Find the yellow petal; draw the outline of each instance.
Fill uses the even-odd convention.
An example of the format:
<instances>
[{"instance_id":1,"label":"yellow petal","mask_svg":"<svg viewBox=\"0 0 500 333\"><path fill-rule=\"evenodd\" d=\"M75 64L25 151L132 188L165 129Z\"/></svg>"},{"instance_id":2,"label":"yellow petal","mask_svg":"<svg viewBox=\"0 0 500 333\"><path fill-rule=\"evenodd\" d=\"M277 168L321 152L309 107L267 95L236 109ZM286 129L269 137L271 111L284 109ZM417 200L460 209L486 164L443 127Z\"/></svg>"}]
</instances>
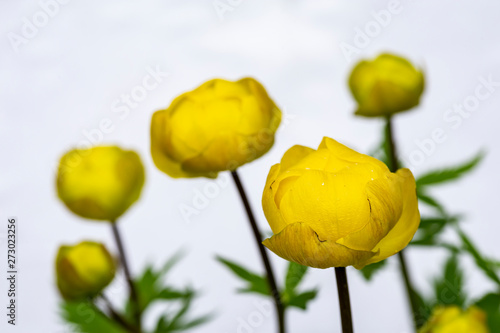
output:
<instances>
[{"instance_id":1,"label":"yellow petal","mask_svg":"<svg viewBox=\"0 0 500 333\"><path fill-rule=\"evenodd\" d=\"M317 233L310 227L303 223L295 223L287 226L279 233L265 240L263 244L273 252L284 259L295 262L302 265L318 268L340 267L344 267L363 262L376 254L372 252L353 250L332 241L324 240L320 240Z\"/></svg>"},{"instance_id":2,"label":"yellow petal","mask_svg":"<svg viewBox=\"0 0 500 333\"><path fill-rule=\"evenodd\" d=\"M315 151L314 149L307 147L299 145L295 145L286 151L282 158L280 162L280 170L285 171L299 162L307 156Z\"/></svg>"},{"instance_id":3,"label":"yellow petal","mask_svg":"<svg viewBox=\"0 0 500 333\"><path fill-rule=\"evenodd\" d=\"M358 166L359 168L363 168L365 178L368 182L371 178L375 179L390 172L388 168L384 163L377 159L367 155L359 153L333 139L326 137L324 137L318 148L318 151L325 149L329 151L332 156L325 167L325 170L331 172L336 172L344 168ZM361 170L357 168L354 172L359 174Z\"/></svg>"},{"instance_id":4,"label":"yellow petal","mask_svg":"<svg viewBox=\"0 0 500 333\"><path fill-rule=\"evenodd\" d=\"M263 193L262 204L264 213L267 220L274 234L281 231L286 225L286 224L276 204L274 199L274 195L273 186L280 169L280 164L275 164L270 170L267 178Z\"/></svg>"},{"instance_id":5,"label":"yellow petal","mask_svg":"<svg viewBox=\"0 0 500 333\"><path fill-rule=\"evenodd\" d=\"M303 173L283 196L280 206L280 210L284 218L288 223L303 222L316 231L321 239L336 241L340 238L359 230L367 224L370 218L370 209L365 190L366 183L355 174L344 172L334 174L314 170L310 170Z\"/></svg>"},{"instance_id":6,"label":"yellow petal","mask_svg":"<svg viewBox=\"0 0 500 333\"><path fill-rule=\"evenodd\" d=\"M487 320L486 313L480 309L474 306L472 306L468 309L464 311L456 305L451 305L449 306L442 306L436 307L433 311L432 316L424 326L419 331L419 333L489 333L490 331L487 325Z\"/></svg>"},{"instance_id":7,"label":"yellow petal","mask_svg":"<svg viewBox=\"0 0 500 333\"><path fill-rule=\"evenodd\" d=\"M368 183L366 187L367 196L370 206L370 222L360 230L349 235L337 241L338 243L357 250L371 251L390 231L399 220L402 213L403 205L403 199L401 194L400 177L389 172L385 177L377 179Z\"/></svg>"},{"instance_id":8,"label":"yellow petal","mask_svg":"<svg viewBox=\"0 0 500 333\"><path fill-rule=\"evenodd\" d=\"M388 234L375 246L374 250L379 251L379 255L370 259L366 264L377 262L395 254L405 248L411 240L419 227L420 221L420 214L419 214L415 180L410 170L406 169L401 169L396 172L396 176L398 176L401 189L401 194L403 201L403 207L401 215L396 224Z\"/></svg>"},{"instance_id":9,"label":"yellow petal","mask_svg":"<svg viewBox=\"0 0 500 333\"><path fill-rule=\"evenodd\" d=\"M272 142L268 142L264 145L259 144L257 137L238 135L231 133L220 133L199 155L185 160L182 164L182 169L189 172L202 173L217 172L227 170L234 170L242 165L252 161L266 153L271 147L274 142L274 137Z\"/></svg>"},{"instance_id":10,"label":"yellow petal","mask_svg":"<svg viewBox=\"0 0 500 333\"><path fill-rule=\"evenodd\" d=\"M170 149L167 149L169 136L167 132L168 111L164 110L154 112L151 123L151 152L153 160L156 166L162 171L174 178L182 178L201 177L216 178L217 174L215 173L199 172L190 172L182 169L181 163L173 159L169 153ZM185 151L190 148L186 147L182 150Z\"/></svg>"}]
</instances>

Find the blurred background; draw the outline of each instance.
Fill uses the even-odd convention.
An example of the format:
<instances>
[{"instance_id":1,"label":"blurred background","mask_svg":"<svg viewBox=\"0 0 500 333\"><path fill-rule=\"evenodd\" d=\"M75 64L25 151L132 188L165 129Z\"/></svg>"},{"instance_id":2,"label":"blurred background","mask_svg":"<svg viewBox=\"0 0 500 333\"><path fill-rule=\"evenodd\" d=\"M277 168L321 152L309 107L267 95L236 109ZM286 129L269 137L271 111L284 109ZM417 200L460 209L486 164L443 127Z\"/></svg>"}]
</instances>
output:
<instances>
[{"instance_id":1,"label":"blurred background","mask_svg":"<svg viewBox=\"0 0 500 333\"><path fill-rule=\"evenodd\" d=\"M272 151L239 170L263 230L269 230L259 202L268 170L294 143L316 147L326 135L367 154L377 143L382 133L382 121L353 117L354 105L346 83L351 68L358 60L388 51L405 56L426 71L427 86L420 107L396 117L396 133L400 154L415 174L469 159L483 148L488 155L473 173L457 183L441 186L433 193L452 211L466 214L463 227L484 253L499 259L498 237L500 230L497 210L500 199L498 166L500 159L498 124L500 120L500 41L498 17L500 3L489 1L373 1L239 0L201 1L161 0L127 1L31 0L0 2L1 41L0 111L1 159L0 168L0 251L6 250L6 223L8 216L17 216L19 223L18 325L14 328L1 319L1 332L70 332L58 315L59 296L54 285L54 260L58 245L87 239L103 241L116 251L109 225L86 221L72 214L55 196L55 172L60 155L72 148L92 144L115 144L139 151L147 170L146 184L141 199L119 221L133 272L139 273L148 261L158 266L176 251L185 248L187 255L170 275L170 282L179 286L190 285L202 290L193 314L215 311L216 319L192 332L238 332L240 322L259 310L259 296L234 294L241 282L213 259L217 253L261 272L262 266L235 188L227 174L222 174L217 182L203 179L173 180L154 167L149 151L149 123L153 111L167 107L174 97L216 76L232 80L251 75L261 81L285 114ZM353 267L348 270L356 332L410 332L411 322L397 263L393 257L388 268L367 284ZM305 313L294 309L287 313L290 332L340 332L334 271L310 269L304 287L320 287L319 295ZM413 248L407 253L414 281L422 290L430 290L431 277L443 265L444 253ZM475 269L465 269L469 294L480 295L493 286ZM181 207L192 206L197 194L215 186L220 190L190 217L181 214ZM452 108L466 103L487 80L490 94L469 112L457 113ZM120 276L109 291L110 298L119 303L127 290ZM254 332L275 332L275 320L271 312ZM285 273L286 262L270 253L280 281ZM445 132L445 139L435 143L431 134L438 128ZM4 310L6 279L1 279L0 307ZM7 260L1 259L0 268L5 273Z\"/></svg>"}]
</instances>

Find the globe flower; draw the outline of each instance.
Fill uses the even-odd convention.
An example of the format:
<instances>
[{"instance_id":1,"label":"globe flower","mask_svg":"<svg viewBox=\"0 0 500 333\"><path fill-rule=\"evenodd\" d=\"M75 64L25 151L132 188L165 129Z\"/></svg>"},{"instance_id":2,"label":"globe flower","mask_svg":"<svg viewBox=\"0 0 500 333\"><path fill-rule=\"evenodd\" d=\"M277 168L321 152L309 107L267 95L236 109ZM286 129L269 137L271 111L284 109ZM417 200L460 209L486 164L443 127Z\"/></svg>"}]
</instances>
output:
<instances>
[{"instance_id":1,"label":"globe flower","mask_svg":"<svg viewBox=\"0 0 500 333\"><path fill-rule=\"evenodd\" d=\"M356 152L332 139L324 137L317 150L302 146L294 146L285 153L280 163L272 166L267 179L262 200L264 212L274 235L263 242L265 246L282 258L303 265L320 268L353 266L359 269L368 264L380 261L401 251L410 241L418 228L420 220L417 202L415 180L409 169L402 169L392 174L385 164L374 158Z\"/></svg>"},{"instance_id":2,"label":"globe flower","mask_svg":"<svg viewBox=\"0 0 500 333\"><path fill-rule=\"evenodd\" d=\"M358 63L353 69L349 79L349 85L353 96L358 103L358 107L355 114L368 117L385 116L410 109L419 104L420 97L424 89L424 76L422 72L414 67L409 61L401 57L389 54L383 54L371 61L364 60Z\"/></svg>"},{"instance_id":3,"label":"globe flower","mask_svg":"<svg viewBox=\"0 0 500 333\"><path fill-rule=\"evenodd\" d=\"M60 161L57 178L57 186L58 196L71 211L78 215L89 219L114 221L120 216L139 198L144 182L144 168L138 155L132 151L126 151L114 146L101 146L83 150L77 149L70 151L63 156Z\"/></svg>"},{"instance_id":4,"label":"globe flower","mask_svg":"<svg viewBox=\"0 0 500 333\"><path fill-rule=\"evenodd\" d=\"M67 300L77 300L95 296L101 292L113 279L115 275L116 268L114 260L103 244L87 241L85 241L73 246L60 246L56 260L56 266L57 286L62 296Z\"/></svg>"},{"instance_id":5,"label":"globe flower","mask_svg":"<svg viewBox=\"0 0 500 333\"><path fill-rule=\"evenodd\" d=\"M487 319L486 313L477 307L473 306L464 311L457 306L448 306L446 307L439 307L434 310L431 318L419 331L419 333L490 333L486 323Z\"/></svg>"},{"instance_id":6,"label":"globe flower","mask_svg":"<svg viewBox=\"0 0 500 333\"><path fill-rule=\"evenodd\" d=\"M215 178L218 171L233 170L246 163L253 161L267 152L273 145L275 132L281 120L281 112L259 82L251 78L244 78L235 82L218 79L210 80L194 90L178 96L167 109L154 112L151 124L151 151L154 162L159 169L174 178L193 177L204 177Z\"/></svg>"}]
</instances>

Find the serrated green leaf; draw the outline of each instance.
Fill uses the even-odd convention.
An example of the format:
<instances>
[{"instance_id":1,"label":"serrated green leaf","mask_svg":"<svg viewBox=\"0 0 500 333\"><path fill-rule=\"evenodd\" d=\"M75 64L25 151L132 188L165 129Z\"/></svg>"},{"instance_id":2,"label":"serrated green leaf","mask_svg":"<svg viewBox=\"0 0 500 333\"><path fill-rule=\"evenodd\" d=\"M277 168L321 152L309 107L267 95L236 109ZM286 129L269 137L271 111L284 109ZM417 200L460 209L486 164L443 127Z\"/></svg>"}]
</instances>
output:
<instances>
[{"instance_id":1,"label":"serrated green leaf","mask_svg":"<svg viewBox=\"0 0 500 333\"><path fill-rule=\"evenodd\" d=\"M458 221L458 217L454 216L448 217L434 217L430 218L426 217L422 217L419 228L414 239L412 240L411 245L424 245L428 246L435 245L437 246L440 242L438 239L441 233L447 225L455 223Z\"/></svg>"},{"instance_id":2,"label":"serrated green leaf","mask_svg":"<svg viewBox=\"0 0 500 333\"><path fill-rule=\"evenodd\" d=\"M77 329L76 332L83 333L94 333L98 332L115 333L128 333L124 329L105 315L91 303L81 301L83 302L65 302L61 304L61 315L67 322L75 325Z\"/></svg>"},{"instance_id":3,"label":"serrated green leaf","mask_svg":"<svg viewBox=\"0 0 500 333\"><path fill-rule=\"evenodd\" d=\"M266 277L262 276L250 271L242 266L234 262L228 260L221 257L217 257L217 260L231 270L235 274L242 279L249 283L246 287L239 289L239 292L248 292L257 293L269 296L271 294L270 289Z\"/></svg>"},{"instance_id":4,"label":"serrated green leaf","mask_svg":"<svg viewBox=\"0 0 500 333\"><path fill-rule=\"evenodd\" d=\"M155 333L165 333L178 332L185 331L189 329L200 325L207 322L212 319L213 315L206 315L193 319L187 319L185 318L190 308L192 299L183 299L181 308L174 314L166 314L160 318L156 326Z\"/></svg>"},{"instance_id":5,"label":"serrated green leaf","mask_svg":"<svg viewBox=\"0 0 500 333\"><path fill-rule=\"evenodd\" d=\"M290 261L289 263L285 280L285 291L291 295L295 293L297 287L303 279L308 269L308 267Z\"/></svg>"},{"instance_id":6,"label":"serrated green leaf","mask_svg":"<svg viewBox=\"0 0 500 333\"><path fill-rule=\"evenodd\" d=\"M462 164L457 166L439 170L432 171L421 176L417 178L416 183L418 188L425 186L443 183L446 182L457 179L464 175L468 172L475 168L484 157L484 153L480 152L479 154L472 159Z\"/></svg>"},{"instance_id":7,"label":"serrated green leaf","mask_svg":"<svg viewBox=\"0 0 500 333\"><path fill-rule=\"evenodd\" d=\"M306 291L293 296L289 299L286 305L288 306L300 308L300 309L305 310L309 301L313 300L317 295L318 290L314 289L312 290Z\"/></svg>"},{"instance_id":8,"label":"serrated green leaf","mask_svg":"<svg viewBox=\"0 0 500 333\"><path fill-rule=\"evenodd\" d=\"M447 214L443 206L435 199L426 193L425 193L417 188L417 196L420 201L434 208L443 216L447 216Z\"/></svg>"},{"instance_id":9,"label":"serrated green leaf","mask_svg":"<svg viewBox=\"0 0 500 333\"><path fill-rule=\"evenodd\" d=\"M152 265L148 265L138 279L133 282L135 286L139 297L140 311L143 312L155 301L162 300L168 300L184 298L193 296L193 291L189 289L183 291L168 287L163 286L164 279L166 275L176 263L180 261L183 256L183 252L176 252L160 269L155 269ZM126 306L126 312L127 318L132 318L132 306L129 299Z\"/></svg>"},{"instance_id":10,"label":"serrated green leaf","mask_svg":"<svg viewBox=\"0 0 500 333\"><path fill-rule=\"evenodd\" d=\"M464 249L472 255L477 266L494 282L500 287L500 278L495 271L494 267L492 267L491 263L488 259L484 258L473 244L471 240L459 229L459 234L461 238L464 245Z\"/></svg>"},{"instance_id":11,"label":"serrated green leaf","mask_svg":"<svg viewBox=\"0 0 500 333\"><path fill-rule=\"evenodd\" d=\"M467 297L463 288L464 280L461 268L460 269L458 259L456 254L453 254L447 261L444 268L443 276L441 278L434 280L434 286L435 298L438 305L451 305L453 304L462 307L464 304Z\"/></svg>"},{"instance_id":12,"label":"serrated green leaf","mask_svg":"<svg viewBox=\"0 0 500 333\"><path fill-rule=\"evenodd\" d=\"M493 293L489 293L481 298L481 299L475 302L475 305L482 309L482 310L486 312L487 316L487 322L491 332L498 332L500 328L500 294Z\"/></svg>"},{"instance_id":13,"label":"serrated green leaf","mask_svg":"<svg viewBox=\"0 0 500 333\"><path fill-rule=\"evenodd\" d=\"M386 260L382 260L382 261L371 264L366 266L360 270L359 270L364 278L368 281L370 281L376 273L380 271L382 268L386 266L387 262Z\"/></svg>"}]
</instances>

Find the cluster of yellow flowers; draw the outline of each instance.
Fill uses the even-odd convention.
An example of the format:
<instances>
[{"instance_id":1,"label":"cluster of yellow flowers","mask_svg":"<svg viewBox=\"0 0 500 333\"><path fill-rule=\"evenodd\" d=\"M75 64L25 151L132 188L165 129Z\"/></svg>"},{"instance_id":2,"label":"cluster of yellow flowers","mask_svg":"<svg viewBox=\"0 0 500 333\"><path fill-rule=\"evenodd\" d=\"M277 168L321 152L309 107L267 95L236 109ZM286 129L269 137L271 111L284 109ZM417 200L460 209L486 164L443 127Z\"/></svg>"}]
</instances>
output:
<instances>
[{"instance_id":1,"label":"cluster of yellow flowers","mask_svg":"<svg viewBox=\"0 0 500 333\"><path fill-rule=\"evenodd\" d=\"M420 223L415 180L410 170L402 169L393 172L381 161L353 150L333 139L325 137L316 150L298 145L291 147L283 156L280 163L271 166L263 191L262 204L265 215L274 234L263 242L268 249L284 259L315 268L354 266L358 269L396 254L409 244ZM191 91L176 97L168 108L154 113L151 123L151 155L157 168L173 178L204 177L215 178L220 171L231 171L262 156L273 146L276 131L281 121L281 112L260 83L250 77L234 82L218 79L211 80ZM72 150L62 157L57 178L58 196L72 212L84 218L114 222L139 198L144 181L144 169L138 154L118 148L101 146L83 150ZM355 114L369 117L386 116L417 106L424 87L424 74L403 58L385 53L372 61L362 61L354 68L348 83L358 106ZM57 257L56 266L59 290L65 299L74 299L96 296L114 278L116 263L103 244L83 242L74 246L62 246ZM487 332L480 310L474 308L462 314L458 308L439 309L421 333Z\"/></svg>"}]
</instances>

